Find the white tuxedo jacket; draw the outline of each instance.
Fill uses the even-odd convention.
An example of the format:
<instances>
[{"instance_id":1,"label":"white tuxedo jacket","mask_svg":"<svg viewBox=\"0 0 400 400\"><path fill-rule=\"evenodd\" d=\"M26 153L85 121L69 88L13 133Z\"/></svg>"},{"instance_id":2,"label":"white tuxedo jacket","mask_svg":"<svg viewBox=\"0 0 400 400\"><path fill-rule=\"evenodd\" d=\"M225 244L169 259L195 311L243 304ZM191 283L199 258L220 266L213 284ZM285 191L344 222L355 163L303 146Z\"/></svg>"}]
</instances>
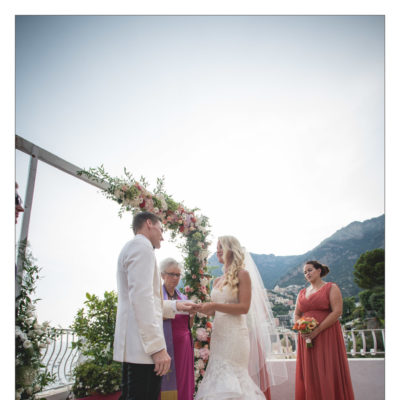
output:
<instances>
[{"instance_id":1,"label":"white tuxedo jacket","mask_svg":"<svg viewBox=\"0 0 400 400\"><path fill-rule=\"evenodd\" d=\"M114 342L114 361L144 364L154 364L151 355L161 350L166 349L166 345L163 332L163 318L175 318L175 309L171 301L163 301L161 295L161 279L152 244L144 235L138 234L124 246L119 256L117 274L118 300L117 315Z\"/></svg>"}]
</instances>

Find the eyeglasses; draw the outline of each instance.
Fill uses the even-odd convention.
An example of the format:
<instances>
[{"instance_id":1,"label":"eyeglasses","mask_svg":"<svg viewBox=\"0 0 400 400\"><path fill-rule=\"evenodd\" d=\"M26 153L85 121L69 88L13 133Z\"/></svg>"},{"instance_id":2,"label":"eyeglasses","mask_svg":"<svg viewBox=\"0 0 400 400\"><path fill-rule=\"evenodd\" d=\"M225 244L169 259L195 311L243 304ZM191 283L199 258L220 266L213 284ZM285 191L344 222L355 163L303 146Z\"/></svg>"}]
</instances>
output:
<instances>
[{"instance_id":1,"label":"eyeglasses","mask_svg":"<svg viewBox=\"0 0 400 400\"><path fill-rule=\"evenodd\" d=\"M17 194L15 196L15 206L22 206L22 201L21 197Z\"/></svg>"},{"instance_id":2,"label":"eyeglasses","mask_svg":"<svg viewBox=\"0 0 400 400\"><path fill-rule=\"evenodd\" d=\"M180 278L181 276L181 274L179 273L172 273L166 272L164 273L170 277Z\"/></svg>"}]
</instances>

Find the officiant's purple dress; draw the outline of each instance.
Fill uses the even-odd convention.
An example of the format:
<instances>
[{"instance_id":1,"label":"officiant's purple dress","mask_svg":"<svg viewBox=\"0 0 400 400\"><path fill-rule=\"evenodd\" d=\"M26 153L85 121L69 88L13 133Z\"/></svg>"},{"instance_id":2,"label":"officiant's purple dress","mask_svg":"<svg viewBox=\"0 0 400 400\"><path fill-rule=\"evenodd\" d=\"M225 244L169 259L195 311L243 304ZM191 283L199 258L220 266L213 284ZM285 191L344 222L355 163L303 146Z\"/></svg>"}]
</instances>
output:
<instances>
[{"instance_id":1,"label":"officiant's purple dress","mask_svg":"<svg viewBox=\"0 0 400 400\"><path fill-rule=\"evenodd\" d=\"M171 357L171 370L163 377L160 398L162 400L193 400L194 392L194 360L192 339L189 324L189 315L176 314L175 319L164 320L164 333L167 345L167 349L168 353ZM187 297L175 289L178 299L187 300ZM163 287L164 299L169 299L164 286Z\"/></svg>"}]
</instances>

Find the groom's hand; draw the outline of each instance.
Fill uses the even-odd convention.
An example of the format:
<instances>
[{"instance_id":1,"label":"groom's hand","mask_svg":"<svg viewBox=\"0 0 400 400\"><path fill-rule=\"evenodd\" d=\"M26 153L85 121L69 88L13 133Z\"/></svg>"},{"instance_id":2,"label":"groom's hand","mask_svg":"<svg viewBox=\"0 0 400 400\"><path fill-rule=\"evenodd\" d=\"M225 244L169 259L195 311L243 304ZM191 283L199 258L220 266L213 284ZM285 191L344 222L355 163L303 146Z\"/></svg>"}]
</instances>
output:
<instances>
[{"instance_id":1,"label":"groom's hand","mask_svg":"<svg viewBox=\"0 0 400 400\"><path fill-rule=\"evenodd\" d=\"M160 351L156 353L155 353L151 356L155 364L155 366L154 370L158 376L162 376L166 374L170 368L171 360L171 359L166 350L167 349L164 349Z\"/></svg>"}]
</instances>

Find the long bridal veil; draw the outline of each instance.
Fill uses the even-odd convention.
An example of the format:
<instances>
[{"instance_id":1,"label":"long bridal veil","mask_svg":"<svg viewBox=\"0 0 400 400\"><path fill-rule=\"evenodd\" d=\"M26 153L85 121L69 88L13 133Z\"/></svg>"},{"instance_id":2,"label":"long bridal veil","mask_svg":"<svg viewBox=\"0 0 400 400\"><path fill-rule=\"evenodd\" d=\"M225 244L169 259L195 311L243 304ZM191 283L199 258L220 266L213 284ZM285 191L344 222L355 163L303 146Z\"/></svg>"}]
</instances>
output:
<instances>
[{"instance_id":1,"label":"long bridal veil","mask_svg":"<svg viewBox=\"0 0 400 400\"><path fill-rule=\"evenodd\" d=\"M277 355L282 353L282 349L279 335L276 329L273 315L263 282L256 265L248 251L245 250L245 268L249 273L252 284L252 292L251 305L247 317L247 322L249 331L250 343L249 374L264 393L271 385L279 385L288 379L285 360L279 360Z\"/></svg>"}]
</instances>

